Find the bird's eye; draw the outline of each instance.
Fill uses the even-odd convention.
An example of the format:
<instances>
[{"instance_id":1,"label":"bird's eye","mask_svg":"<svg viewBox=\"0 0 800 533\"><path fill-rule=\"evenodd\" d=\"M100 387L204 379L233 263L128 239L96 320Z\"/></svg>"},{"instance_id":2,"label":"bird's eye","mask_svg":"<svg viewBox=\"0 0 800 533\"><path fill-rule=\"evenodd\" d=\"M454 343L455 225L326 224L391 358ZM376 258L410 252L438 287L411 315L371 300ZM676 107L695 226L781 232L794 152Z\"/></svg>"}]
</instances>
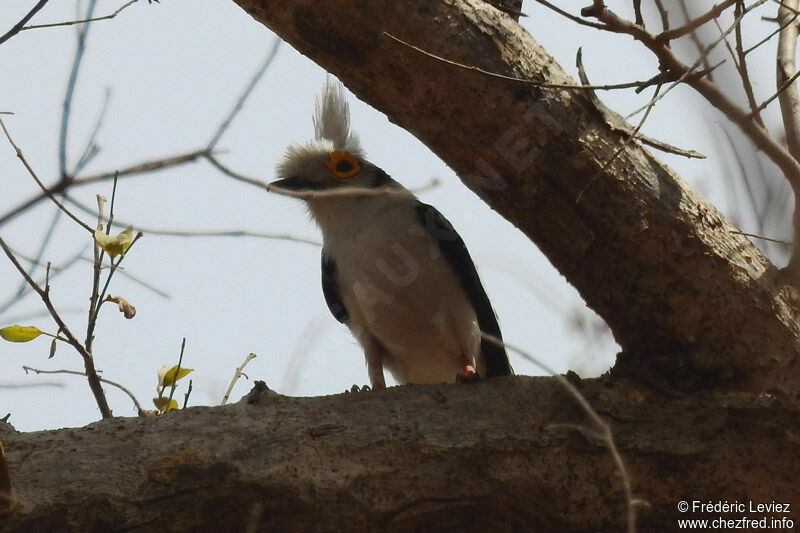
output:
<instances>
[{"instance_id":1,"label":"bird's eye","mask_svg":"<svg viewBox=\"0 0 800 533\"><path fill-rule=\"evenodd\" d=\"M358 161L353 155L348 152L337 150L331 152L329 159L325 163L328 169L336 176L340 178L348 178L357 174L360 170L360 165Z\"/></svg>"}]
</instances>

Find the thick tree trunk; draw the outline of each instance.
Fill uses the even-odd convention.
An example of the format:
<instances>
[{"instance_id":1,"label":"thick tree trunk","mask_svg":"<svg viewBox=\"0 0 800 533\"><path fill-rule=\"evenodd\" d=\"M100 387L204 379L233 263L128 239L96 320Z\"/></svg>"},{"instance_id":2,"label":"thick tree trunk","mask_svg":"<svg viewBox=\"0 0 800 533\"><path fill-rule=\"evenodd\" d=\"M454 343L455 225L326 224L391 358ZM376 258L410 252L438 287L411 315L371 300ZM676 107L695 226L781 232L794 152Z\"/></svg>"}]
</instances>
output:
<instances>
[{"instance_id":1,"label":"thick tree trunk","mask_svg":"<svg viewBox=\"0 0 800 533\"><path fill-rule=\"evenodd\" d=\"M396 41L393 36L438 57L494 73L549 84L574 83L512 18L478 0L406 1L299 0L285 3L272 0L236 0L242 7L320 65L338 76L352 91L420 139L456 171L466 185L531 238L593 308L605 319L624 351L616 369L684 387L724 386L736 389L761 390L772 388L797 391L800 378L797 311L778 279L776 269L744 237L731 233L733 227L721 214L636 143L625 146L626 136L610 127L583 92L506 80L445 62Z\"/></svg>"},{"instance_id":2,"label":"thick tree trunk","mask_svg":"<svg viewBox=\"0 0 800 533\"><path fill-rule=\"evenodd\" d=\"M478 384L400 387L374 392L312 398L288 398L269 392L251 393L250 401L220 408L196 408L147 419L110 419L79 429L20 434L3 430L18 508L0 521L0 530L11 532L100 531L528 531L538 530L621 531L626 521L626 505L619 474L604 444L593 438L585 414L559 384L550 378L514 377ZM641 530L674 530L679 518L798 518L800 455L796 430L797 412L765 394L740 393L663 397L623 382L589 379L578 386L595 408L610 420L621 454L625 457L636 498L643 500L638 521ZM792 502L791 512L679 513L680 501Z\"/></svg>"}]
</instances>

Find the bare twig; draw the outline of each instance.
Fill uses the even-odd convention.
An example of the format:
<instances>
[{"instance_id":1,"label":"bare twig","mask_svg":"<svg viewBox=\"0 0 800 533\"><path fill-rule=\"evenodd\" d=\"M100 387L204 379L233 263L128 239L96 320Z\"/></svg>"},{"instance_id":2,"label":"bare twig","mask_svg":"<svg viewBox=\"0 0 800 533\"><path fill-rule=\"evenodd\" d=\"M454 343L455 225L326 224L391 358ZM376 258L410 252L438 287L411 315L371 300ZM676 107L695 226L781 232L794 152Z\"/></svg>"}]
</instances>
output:
<instances>
[{"instance_id":1,"label":"bare twig","mask_svg":"<svg viewBox=\"0 0 800 533\"><path fill-rule=\"evenodd\" d=\"M771 32L765 37L750 47L744 50L745 55L746 55L768 42L776 35L785 27L786 23L778 25L778 28ZM793 18L789 23L793 22ZM797 17L797 15L794 16Z\"/></svg>"},{"instance_id":2,"label":"bare twig","mask_svg":"<svg viewBox=\"0 0 800 533\"><path fill-rule=\"evenodd\" d=\"M235 384L242 375L244 367L249 363L249 361L256 357L256 354L250 353L239 367L237 367L236 371L222 400L220 405L225 405L227 402Z\"/></svg>"},{"instance_id":3,"label":"bare twig","mask_svg":"<svg viewBox=\"0 0 800 533\"><path fill-rule=\"evenodd\" d=\"M45 250L50 242L57 224L60 219L62 211L56 209L46 231L44 236L39 244L38 249L34 257L28 258L23 258L29 263L31 268L29 273L32 277L37 267L42 265L41 261ZM0 305L0 313L4 312L8 308L19 300L25 294L30 290L29 286L23 279L19 285L16 292L5 302Z\"/></svg>"},{"instance_id":4,"label":"bare twig","mask_svg":"<svg viewBox=\"0 0 800 533\"><path fill-rule=\"evenodd\" d=\"M24 201L4 214L0 218L0 227L34 206L46 198L63 193L68 189L113 179L116 174L120 179L158 171L167 168L194 162L208 153L206 149L196 151L143 162L119 170L107 171L79 178L71 178L61 179L55 184L47 189L41 186L44 192L36 195ZM90 227L85 226L89 231L94 232Z\"/></svg>"},{"instance_id":5,"label":"bare twig","mask_svg":"<svg viewBox=\"0 0 800 533\"><path fill-rule=\"evenodd\" d=\"M686 4L686 0L679 0L678 3L681 9L683 17L687 22L687 27L689 27L688 35L698 52L699 58L705 70L709 70L711 65L709 59L709 51L703 44L698 35L697 29L699 26L691 26L690 14ZM713 80L712 74L709 74L709 79ZM717 23L717 18L715 17L713 22Z\"/></svg>"},{"instance_id":6,"label":"bare twig","mask_svg":"<svg viewBox=\"0 0 800 533\"><path fill-rule=\"evenodd\" d=\"M68 343L82 356L89 384L103 418L109 418L113 416L100 384L100 380L95 368L92 355L76 338L62 319L50 300L48 286L44 290L32 279L21 265L3 239L0 237L0 245L7 256L34 291L39 294L52 318L59 327L59 331L64 334Z\"/></svg>"},{"instance_id":7,"label":"bare twig","mask_svg":"<svg viewBox=\"0 0 800 533\"><path fill-rule=\"evenodd\" d=\"M605 29L604 25L589 21L568 12L553 4L547 0L533 0L566 18L580 25L581 25L598 29Z\"/></svg>"},{"instance_id":8,"label":"bare twig","mask_svg":"<svg viewBox=\"0 0 800 533\"><path fill-rule=\"evenodd\" d=\"M170 392L168 399L167 408L168 410L173 398L174 392L177 386L177 382L179 378L186 342L185 336L182 340L179 357L179 359L174 376L176 377L172 380Z\"/></svg>"},{"instance_id":9,"label":"bare twig","mask_svg":"<svg viewBox=\"0 0 800 533\"><path fill-rule=\"evenodd\" d=\"M655 5L659 13L661 21L662 27L662 31L666 31L670 28L668 11L664 7L662 0L655 0Z\"/></svg>"},{"instance_id":10,"label":"bare twig","mask_svg":"<svg viewBox=\"0 0 800 533\"><path fill-rule=\"evenodd\" d=\"M764 236L735 230L731 230L730 233L741 235L758 239L786 246L790 246L794 243L786 241L772 238Z\"/></svg>"},{"instance_id":11,"label":"bare twig","mask_svg":"<svg viewBox=\"0 0 800 533\"><path fill-rule=\"evenodd\" d=\"M63 206L55 196L54 192L48 189L41 181L24 156L20 148L15 143L1 118L0 120L0 126L9 142L14 149L17 156L23 164L31 176L43 191L43 195L40 198L46 197L51 199L59 208L82 227L91 233L94 231ZM1 220L0 224L6 220Z\"/></svg>"},{"instance_id":12,"label":"bare twig","mask_svg":"<svg viewBox=\"0 0 800 533\"><path fill-rule=\"evenodd\" d=\"M60 175L62 179L74 173L68 171L67 166L67 142L69 121L71 112L72 100L81 63L84 55L86 39L90 25L87 23L78 30L76 50L74 55L73 62L66 88L64 100L62 106L62 111L59 138L59 163ZM96 0L90 0L86 10L86 18L91 19L93 13L96 5Z\"/></svg>"},{"instance_id":13,"label":"bare twig","mask_svg":"<svg viewBox=\"0 0 800 533\"><path fill-rule=\"evenodd\" d=\"M123 5L115 11L108 15L91 18L86 18L79 20L65 21L63 22L42 24L25 26L21 29L22 31L27 30L56 27L64 26L68 26L80 24L87 24L92 22L113 19L123 11L139 0L131 0Z\"/></svg>"},{"instance_id":14,"label":"bare twig","mask_svg":"<svg viewBox=\"0 0 800 533\"><path fill-rule=\"evenodd\" d=\"M607 449L620 475L627 508L627 532L632 533L636 531L636 506L639 501L634 500L631 481L623 460L616 446L610 426L605 422L575 386L563 376L527 352L496 337L482 332L481 337L494 344L505 348L519 355L554 377L568 392L589 417L596 427L596 431L591 431L592 435L602 442ZM581 428L581 431L590 431L586 428Z\"/></svg>"},{"instance_id":15,"label":"bare twig","mask_svg":"<svg viewBox=\"0 0 800 533\"><path fill-rule=\"evenodd\" d=\"M663 32L656 37L657 40L665 43L678 38L694 31L701 26L717 18L727 9L734 5L737 0L726 0L721 3L713 6L710 10L680 27L668 30ZM686 10L683 14L689 14ZM589 14L584 14L584 16L589 16Z\"/></svg>"},{"instance_id":16,"label":"bare twig","mask_svg":"<svg viewBox=\"0 0 800 533\"><path fill-rule=\"evenodd\" d=\"M633 127L624 120L619 118L616 114L607 110L592 89L586 92L587 97L591 100L597 110L603 117L606 122L610 127L627 135L632 135L642 143L665 152L686 157L704 159L705 155L694 150L688 150L679 148L659 140L651 138L635 131ZM579 79L584 86L590 86L582 61L582 48L579 48L576 57L576 66L578 70ZM659 95L657 90L654 99ZM660 83L656 84L660 87Z\"/></svg>"},{"instance_id":17,"label":"bare twig","mask_svg":"<svg viewBox=\"0 0 800 533\"><path fill-rule=\"evenodd\" d=\"M787 148L796 161L800 161L800 95L796 84L792 82L787 84L796 70L796 51L799 31L798 24L786 24L779 34L777 54L777 87L783 87L778 96L781 112L783 125L785 129ZM800 206L796 206L793 217L793 224L795 244L786 270L794 280L800 280ZM782 26L784 21L794 18L798 8L799 0L783 0L778 11L778 18ZM795 185L794 190L796 204L800 199L800 185Z\"/></svg>"},{"instance_id":18,"label":"bare twig","mask_svg":"<svg viewBox=\"0 0 800 533\"><path fill-rule=\"evenodd\" d=\"M207 147L209 151L213 150L220 139L242 108L245 102L257 84L262 78L274 60L280 47L282 40L279 36L275 36L272 46L261 64L250 80L230 111L210 140Z\"/></svg>"},{"instance_id":19,"label":"bare twig","mask_svg":"<svg viewBox=\"0 0 800 533\"><path fill-rule=\"evenodd\" d=\"M99 381L115 387L127 394L134 404L135 407L139 416L145 416L146 412L142 408L140 404L132 392L121 384L99 376ZM86 373L78 371L68 370L42 370L27 366L23 366L23 370L27 373L28 371L33 372L36 374L69 374L87 377Z\"/></svg>"},{"instance_id":20,"label":"bare twig","mask_svg":"<svg viewBox=\"0 0 800 533\"><path fill-rule=\"evenodd\" d=\"M103 121L107 112L111 96L111 90L106 88L102 106L94 125L83 150L73 170L73 175L80 173L91 160L98 154L100 150L98 146L95 142L103 123Z\"/></svg>"},{"instance_id":21,"label":"bare twig","mask_svg":"<svg viewBox=\"0 0 800 533\"><path fill-rule=\"evenodd\" d=\"M633 6L635 17L635 22L636 24L644 27L644 21L641 10L641 0L633 0Z\"/></svg>"},{"instance_id":22,"label":"bare twig","mask_svg":"<svg viewBox=\"0 0 800 533\"><path fill-rule=\"evenodd\" d=\"M314 246L321 246L321 242L313 239L287 234L260 232L256 232L244 230L187 230L163 228L159 228L137 225L136 226L137 230L149 236L156 235L174 237L197 238L217 237L236 238L255 238L277 240L283 240L307 244ZM97 216L96 210L93 210L69 196L65 196L65 201L75 207L79 210L93 216ZM128 223L124 221L118 221L119 226L126 227L133 224Z\"/></svg>"},{"instance_id":23,"label":"bare twig","mask_svg":"<svg viewBox=\"0 0 800 533\"><path fill-rule=\"evenodd\" d=\"M800 162L778 142L771 137L770 133L751 118L749 113L737 105L731 100L712 83L702 77L688 76L684 80L730 120L763 152L777 165L795 190L800 190ZM634 24L619 17L607 8L600 10L585 8L582 12L587 16L597 16L607 27L608 31L630 35L650 49L660 61L662 67L671 71L677 75L684 75L691 73L691 69L674 55L666 40L650 34ZM757 0L737 17L732 26L723 36L733 30L746 14L759 5L763 4L766 0Z\"/></svg>"},{"instance_id":24,"label":"bare twig","mask_svg":"<svg viewBox=\"0 0 800 533\"><path fill-rule=\"evenodd\" d=\"M586 183L576 197L575 204L580 203L585 192L594 182L613 162L622 152L637 136L640 130L643 126L655 104L655 100L662 85L657 85L655 91L654 97L651 101L651 103L638 123L628 135L624 142L618 147L614 153L594 175L588 179Z\"/></svg>"},{"instance_id":25,"label":"bare twig","mask_svg":"<svg viewBox=\"0 0 800 533\"><path fill-rule=\"evenodd\" d=\"M773 101L779 97L784 90L795 82L800 76L800 71L794 73L791 77L785 80L778 88L774 94L773 94L763 102L757 106L757 111L761 111L765 109Z\"/></svg>"},{"instance_id":26,"label":"bare twig","mask_svg":"<svg viewBox=\"0 0 800 533\"><path fill-rule=\"evenodd\" d=\"M417 52L449 65L463 69L472 71L495 78L532 85L545 88L588 90L611 90L643 87L651 84L650 80L628 82L616 84L594 85L560 84L541 82L529 79L510 76L485 70L476 66L460 63L434 54L407 42L387 32L383 32L384 35L409 48Z\"/></svg>"},{"instance_id":27,"label":"bare twig","mask_svg":"<svg viewBox=\"0 0 800 533\"><path fill-rule=\"evenodd\" d=\"M735 28L735 47L738 58L738 61L734 61L741 79L742 83L748 102L753 117L756 122L763 127L766 127L760 115L747 65L746 56L744 50L741 24L737 24ZM735 10L735 16L739 19L744 11L744 0L737 0Z\"/></svg>"},{"instance_id":28,"label":"bare twig","mask_svg":"<svg viewBox=\"0 0 800 533\"><path fill-rule=\"evenodd\" d=\"M0 45L21 31L26 23L40 10L47 4L48 0L39 0L20 21L15 24L10 30L0 37Z\"/></svg>"}]
</instances>

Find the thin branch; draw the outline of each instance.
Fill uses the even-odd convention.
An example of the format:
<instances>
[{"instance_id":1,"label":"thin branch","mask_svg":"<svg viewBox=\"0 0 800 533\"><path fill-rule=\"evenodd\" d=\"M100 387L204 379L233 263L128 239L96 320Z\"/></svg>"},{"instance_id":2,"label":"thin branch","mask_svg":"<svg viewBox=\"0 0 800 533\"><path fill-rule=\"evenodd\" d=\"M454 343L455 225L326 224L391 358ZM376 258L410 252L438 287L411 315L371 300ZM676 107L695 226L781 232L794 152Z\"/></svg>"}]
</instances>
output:
<instances>
[{"instance_id":1,"label":"thin branch","mask_svg":"<svg viewBox=\"0 0 800 533\"><path fill-rule=\"evenodd\" d=\"M529 353L494 336L481 332L481 337L494 344L505 348L519 355L554 377L568 392L592 421L597 428L597 432L592 432L605 446L609 452L616 467L620 474L627 508L627 532L632 533L636 531L636 506L639 500L634 500L631 481L623 460L616 446L610 426L599 415L575 386L571 382L544 363L540 361Z\"/></svg>"},{"instance_id":2,"label":"thin branch","mask_svg":"<svg viewBox=\"0 0 800 533\"><path fill-rule=\"evenodd\" d=\"M602 30L606 28L604 25L589 21L570 13L551 3L547 0L533 0L566 18L580 25Z\"/></svg>"},{"instance_id":3,"label":"thin branch","mask_svg":"<svg viewBox=\"0 0 800 533\"><path fill-rule=\"evenodd\" d=\"M651 80L627 82L616 84L596 85L558 84L542 82L524 78L509 76L489 71L476 66L460 63L434 54L407 42L387 32L383 32L384 35L413 50L427 56L452 66L471 71L495 78L547 88L587 90L610 90L642 87L652 84Z\"/></svg>"},{"instance_id":4,"label":"thin branch","mask_svg":"<svg viewBox=\"0 0 800 533\"><path fill-rule=\"evenodd\" d=\"M71 174L67 168L67 142L69 121L71 112L72 101L79 71L85 50L85 45L90 25L88 23L80 28L77 38L77 43L72 66L66 88L64 100L62 106L61 122L59 136L59 162L60 176L63 178ZM86 12L86 18L90 19L95 8L96 4L96 0L89 0Z\"/></svg>"},{"instance_id":5,"label":"thin branch","mask_svg":"<svg viewBox=\"0 0 800 533\"><path fill-rule=\"evenodd\" d=\"M655 4L660 16L662 27L662 31L666 31L670 28L668 12L665 8L663 4L662 0L655 0Z\"/></svg>"},{"instance_id":6,"label":"thin branch","mask_svg":"<svg viewBox=\"0 0 800 533\"><path fill-rule=\"evenodd\" d=\"M143 236L143 232L138 232L132 240L125 253L120 254L116 260L117 261L112 260L108 277L106 279L103 287L99 294L99 298L96 307L95 318L95 322L100 309L105 302L107 302L106 295L112 278L118 269L121 263L127 254L139 239Z\"/></svg>"},{"instance_id":7,"label":"thin branch","mask_svg":"<svg viewBox=\"0 0 800 533\"><path fill-rule=\"evenodd\" d=\"M143 226L136 224L136 229L141 232L149 236L154 235L173 237L188 238L226 237L233 238L255 238L292 241L319 247L322 244L318 240L287 234L260 232L255 232L244 230L186 230L163 228L158 228ZM65 196L65 201L78 209L92 216L97 216L96 210L93 210L69 196ZM123 221L118 221L117 224L122 227L126 227L133 224Z\"/></svg>"},{"instance_id":8,"label":"thin branch","mask_svg":"<svg viewBox=\"0 0 800 533\"><path fill-rule=\"evenodd\" d=\"M756 43L752 46L744 50L745 55L746 55L768 42L776 35L785 27L786 23L778 25L780 26L765 37ZM792 23L794 19L793 19L787 23ZM794 16L797 17L797 15Z\"/></svg>"},{"instance_id":9,"label":"thin branch","mask_svg":"<svg viewBox=\"0 0 800 533\"><path fill-rule=\"evenodd\" d=\"M757 110L760 111L764 110L769 104L780 96L783 91L794 83L800 76L800 71L794 73L791 77L785 80L785 82L781 84L776 92L758 106L757 105Z\"/></svg>"},{"instance_id":10,"label":"thin branch","mask_svg":"<svg viewBox=\"0 0 800 533\"><path fill-rule=\"evenodd\" d=\"M640 133L634 133L634 128L624 120L614 113L608 111L603 105L593 90L589 90L585 93L595 107L610 127L627 135L634 135L636 139L645 144L662 151L690 158L704 159L705 155L693 150L688 150L679 148L659 140L651 138ZM590 86L582 61L582 48L579 48L576 57L576 66L578 70L579 79L583 85ZM659 87L661 82L656 82Z\"/></svg>"},{"instance_id":11,"label":"thin branch","mask_svg":"<svg viewBox=\"0 0 800 533\"><path fill-rule=\"evenodd\" d=\"M734 61L741 79L743 86L753 118L761 127L766 127L761 117L755 97L754 91L748 70L745 51L744 51L741 24L737 24L735 28L735 47L738 58L738 61ZM739 18L744 10L744 0L736 0L735 16Z\"/></svg>"},{"instance_id":12,"label":"thin branch","mask_svg":"<svg viewBox=\"0 0 800 533\"><path fill-rule=\"evenodd\" d=\"M706 79L689 76L684 80L730 120L739 127L744 134L779 167L795 191L800 191L800 162L770 135L768 131L753 120L748 113L733 102L713 84ZM657 56L663 68L670 70L676 74L688 74L692 70L674 55L667 43L662 41L635 25L619 17L607 8L600 10L596 13L589 8L585 8L583 14L599 16L601 21L606 24L608 31L630 35L641 42ZM739 23L746 14L759 5L763 4L767 0L759 0L750 6L734 21L734 25ZM733 25L726 33L733 31Z\"/></svg>"},{"instance_id":13,"label":"thin branch","mask_svg":"<svg viewBox=\"0 0 800 533\"><path fill-rule=\"evenodd\" d=\"M95 142L101 128L110 103L111 95L111 90L106 87L103 103L100 111L80 157L73 170L73 175L79 174L92 159L99 153L100 149Z\"/></svg>"},{"instance_id":14,"label":"thin branch","mask_svg":"<svg viewBox=\"0 0 800 533\"><path fill-rule=\"evenodd\" d=\"M262 78L274 60L282 42L282 39L276 35L271 48L263 61L246 86L244 90L235 103L233 107L227 116L220 125L209 142L207 147L209 151L213 150L220 139L242 108L247 99L257 84Z\"/></svg>"},{"instance_id":15,"label":"thin branch","mask_svg":"<svg viewBox=\"0 0 800 533\"><path fill-rule=\"evenodd\" d=\"M109 418L113 416L101 387L99 377L95 369L92 355L76 338L64 322L50 300L48 288L43 289L34 281L20 264L3 239L0 237L0 245L9 259L32 288L39 294L52 318L59 327L59 331L64 334L68 342L80 354L83 359L89 384L103 418Z\"/></svg>"},{"instance_id":16,"label":"thin branch","mask_svg":"<svg viewBox=\"0 0 800 533\"><path fill-rule=\"evenodd\" d=\"M641 0L633 0L633 6L635 17L635 23L643 27L645 26L644 21L641 10Z\"/></svg>"},{"instance_id":17,"label":"thin branch","mask_svg":"<svg viewBox=\"0 0 800 533\"><path fill-rule=\"evenodd\" d=\"M50 281L51 280L62 274L79 261L83 259L83 254L87 248L84 245L79 251L68 258L62 265L53 268L48 271ZM0 314L4 313L22 299L31 289L29 285L23 281L23 283L15 294L11 295L2 303L0 303ZM32 265L42 265L36 262L33 258L25 256L16 251L12 251L16 256L21 258Z\"/></svg>"},{"instance_id":18,"label":"thin branch","mask_svg":"<svg viewBox=\"0 0 800 533\"><path fill-rule=\"evenodd\" d=\"M70 178L62 179L48 189L42 189L46 192L31 197L4 214L0 218L0 227L51 195L59 194L70 188L105 181L111 179L116 175L120 178L136 176L143 174L159 171L163 169L188 163L194 162L208 153L206 148L192 152L153 160L138 164L119 170L103 172L81 178ZM92 229L86 226L92 233ZM51 194L47 194L48 190Z\"/></svg>"},{"instance_id":19,"label":"thin branch","mask_svg":"<svg viewBox=\"0 0 800 533\"><path fill-rule=\"evenodd\" d=\"M734 5L737 0L726 0L720 4L715 5L708 11L702 15L692 20L680 27L665 31L656 36L656 40L665 43L683 36L694 31L701 26L717 18L727 9Z\"/></svg>"},{"instance_id":20,"label":"thin branch","mask_svg":"<svg viewBox=\"0 0 800 533\"><path fill-rule=\"evenodd\" d=\"M580 203L585 192L595 181L616 159L622 152L636 137L643 126L655 104L656 98L661 88L661 84L656 87L654 96L650 104L637 125L630 133L625 140L616 150L609 160L605 162L603 166L587 181L576 197L575 204Z\"/></svg>"},{"instance_id":21,"label":"thin branch","mask_svg":"<svg viewBox=\"0 0 800 533\"><path fill-rule=\"evenodd\" d=\"M21 161L27 170L42 190L45 197L49 198L65 213L82 227L91 233L94 232L90 227L79 219L62 205L56 198L54 192L48 189L40 180L24 156L21 150L15 143L5 125L2 119L0 119L0 126L9 142L16 152L16 155ZM1 226L8 215L6 215L0 223Z\"/></svg>"},{"instance_id":22,"label":"thin branch","mask_svg":"<svg viewBox=\"0 0 800 533\"><path fill-rule=\"evenodd\" d=\"M239 367L237 367L236 371L222 400L220 405L225 405L227 402L234 386L238 379L242 376L244 367L249 363L249 361L255 358L257 354L250 353Z\"/></svg>"},{"instance_id":23,"label":"thin branch","mask_svg":"<svg viewBox=\"0 0 800 533\"><path fill-rule=\"evenodd\" d=\"M34 25L25 26L21 29L22 31L27 30L56 27L64 26L68 26L80 24L87 24L93 22L112 19L114 18L130 6L139 0L131 0L123 5L115 11L108 15L91 18L86 18L79 20L67 21L63 22Z\"/></svg>"},{"instance_id":24,"label":"thin branch","mask_svg":"<svg viewBox=\"0 0 800 533\"><path fill-rule=\"evenodd\" d=\"M181 346L178 364L175 372L175 376L172 382L170 392L168 399L167 408L168 410L173 398L174 392L177 386L177 382L180 375L181 366L185 348L186 338L184 337L182 341Z\"/></svg>"},{"instance_id":25,"label":"thin branch","mask_svg":"<svg viewBox=\"0 0 800 533\"><path fill-rule=\"evenodd\" d=\"M700 61L701 61L703 66L706 70L710 69L709 54L710 50L706 48L698 35L697 28L693 26L688 33L690 39L694 45L698 52ZM690 20L690 14L686 4L686 0L679 0L678 3L681 9L682 15L688 24ZM713 81L713 77L709 74L709 78ZM717 23L717 19L713 18L714 22Z\"/></svg>"},{"instance_id":26,"label":"thin branch","mask_svg":"<svg viewBox=\"0 0 800 533\"><path fill-rule=\"evenodd\" d=\"M30 264L31 269L29 273L32 277L38 266L41 266L41 261L44 253L53 236L56 227L63 211L56 209L49 225L39 245L38 249L34 257L26 259ZM2 313L21 298L31 287L22 279L16 291L4 304L0 305L0 313Z\"/></svg>"},{"instance_id":27,"label":"thin branch","mask_svg":"<svg viewBox=\"0 0 800 533\"><path fill-rule=\"evenodd\" d=\"M100 381L117 388L127 394L134 404L135 407L139 416L146 416L146 411L143 410L140 404L132 392L121 384L99 376ZM42 370L27 366L22 366L23 370L27 373L30 371L36 374L69 374L87 377L86 373L78 371L68 370Z\"/></svg>"},{"instance_id":28,"label":"thin branch","mask_svg":"<svg viewBox=\"0 0 800 533\"><path fill-rule=\"evenodd\" d=\"M0 45L21 31L26 23L40 10L42 9L49 0L39 0L23 18L18 22L6 33L0 37Z\"/></svg>"},{"instance_id":29,"label":"thin branch","mask_svg":"<svg viewBox=\"0 0 800 533\"><path fill-rule=\"evenodd\" d=\"M792 77L790 73L796 72L796 49L800 30L797 24L786 24L779 35L777 53L777 86L782 88L778 97L788 150L795 159L800 161L800 96L797 86L793 81L787 83ZM793 226L795 242L789 263L785 270L794 278L800 279L800 206L796 206L793 217ZM796 16L799 0L782 0L778 13L778 18L781 23ZM800 201L799 187L795 187L795 202Z\"/></svg>"},{"instance_id":30,"label":"thin branch","mask_svg":"<svg viewBox=\"0 0 800 533\"><path fill-rule=\"evenodd\" d=\"M730 230L730 233L735 234L741 235L758 239L786 246L792 246L792 242L771 238L765 236L734 230Z\"/></svg>"}]
</instances>

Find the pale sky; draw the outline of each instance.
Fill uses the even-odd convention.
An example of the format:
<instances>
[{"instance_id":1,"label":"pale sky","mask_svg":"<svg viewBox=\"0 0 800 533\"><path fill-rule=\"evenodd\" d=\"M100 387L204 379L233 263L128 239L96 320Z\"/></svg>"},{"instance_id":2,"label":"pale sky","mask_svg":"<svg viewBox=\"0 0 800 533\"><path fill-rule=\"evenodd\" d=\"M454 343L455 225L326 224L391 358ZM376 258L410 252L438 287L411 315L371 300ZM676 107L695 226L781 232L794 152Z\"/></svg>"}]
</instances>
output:
<instances>
[{"instance_id":1,"label":"pale sky","mask_svg":"<svg viewBox=\"0 0 800 533\"><path fill-rule=\"evenodd\" d=\"M119 275L109 291L124 297L137 307L137 317L127 321L111 306L105 306L97 328L94 355L103 376L129 387L147 409L152 407L158 367L176 363L182 337L188 339L183 365L194 369L191 405L218 405L235 369L250 351L257 354L245 372L281 393L302 396L338 393L368 381L361 348L325 308L319 281L319 247L308 244L258 238L178 238L148 234L147 228L190 230L244 230L321 239L301 202L232 181L206 163L200 162L118 182L115 217L146 232L124 261L125 271L170 296L166 299L153 290ZM215 0L164 0L159 4L136 3L114 19L92 24L75 97L68 143L69 164L75 162L100 111L107 88L111 90L110 103L97 139L102 151L81 174L87 175L203 148L273 43L274 35L231 2ZM437 207L454 224L469 248L498 316L505 339L561 372L572 369L585 376L598 375L612 364L617 348L607 337L596 343L577 331L575 321L592 316L574 291L527 238L465 188L451 170L415 138L351 95L352 122L371 160L412 190L437 178L442 185L419 196ZM64 89L75 46L75 26L25 31L0 46L0 110L15 113L1 116L31 165L46 183L54 183L58 172L58 132ZM286 145L312 136L311 114L326 72L284 43L270 68L217 148L225 165L246 175L269 182ZM11 412L9 422L22 431L77 426L100 419L85 378L24 375L23 364L43 369L82 369L82 360L68 345L60 345L55 357L48 361L49 341L42 337L27 344L0 343L0 417ZM526 1L524 25L573 76L576 48L583 46L586 69L594 84L651 78L657 66L651 56L628 38L603 36L563 20L535 4ZM681 87L656 106L643 131L668 142L705 153L710 159L698 161L656 154L724 208L725 165L715 146L716 112ZM51 281L52 299L79 338L84 335L91 276L91 264L82 261ZM0 229L0 234L17 252L33 256L53 217L54 206L46 202ZM36 192L35 185L3 137L0 141L1 214ZM62 218L43 257L57 266L90 244L87 233ZM44 309L40 300L30 295L0 316L0 327L18 323L56 332L48 316L27 317ZM626 91L600 94L609 106L624 114L646 103L649 94ZM75 2L59 0L50 2L31 23L54 22L75 19ZM766 97L773 88L771 48L753 56L751 68L765 72L758 90ZM4 257L0 262L0 304L13 294L21 278ZM35 2L15 1L0 11L0 35L16 22ZM94 207L96 193L111 197L111 181L73 190L78 201ZM134 416L133 404L120 391L105 387L115 415ZM540 370L511 353L512 365L519 374L541 374ZM113 12L123 1L99 0L96 16ZM233 391L232 400L240 398L253 383L242 379ZM753 41L772 30L771 26L754 24ZM607 2L625 14L630 2ZM75 211L88 225L97 223L88 215ZM175 394L182 400L185 382Z\"/></svg>"}]
</instances>

